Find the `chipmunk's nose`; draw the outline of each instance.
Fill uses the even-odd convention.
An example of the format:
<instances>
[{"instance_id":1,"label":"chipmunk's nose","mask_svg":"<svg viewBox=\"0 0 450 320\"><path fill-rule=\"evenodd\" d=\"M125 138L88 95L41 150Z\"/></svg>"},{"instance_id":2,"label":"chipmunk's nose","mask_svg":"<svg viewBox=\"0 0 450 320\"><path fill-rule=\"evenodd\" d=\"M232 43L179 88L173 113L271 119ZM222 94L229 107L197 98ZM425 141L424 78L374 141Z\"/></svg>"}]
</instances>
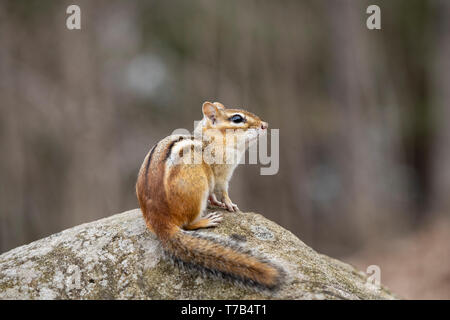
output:
<instances>
[{"instance_id":1,"label":"chipmunk's nose","mask_svg":"<svg viewBox=\"0 0 450 320\"><path fill-rule=\"evenodd\" d=\"M261 125L261 129L267 129L268 127L268 123L266 122L262 122Z\"/></svg>"}]
</instances>

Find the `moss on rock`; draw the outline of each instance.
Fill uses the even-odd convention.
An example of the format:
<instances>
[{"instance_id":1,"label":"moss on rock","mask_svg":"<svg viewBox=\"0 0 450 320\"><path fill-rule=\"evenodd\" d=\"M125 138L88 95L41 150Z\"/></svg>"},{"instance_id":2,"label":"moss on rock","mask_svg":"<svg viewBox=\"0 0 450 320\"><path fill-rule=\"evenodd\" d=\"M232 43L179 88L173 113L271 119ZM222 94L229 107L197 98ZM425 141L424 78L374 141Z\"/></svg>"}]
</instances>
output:
<instances>
[{"instance_id":1,"label":"moss on rock","mask_svg":"<svg viewBox=\"0 0 450 320\"><path fill-rule=\"evenodd\" d=\"M158 241L146 228L139 209L136 209L75 227L23 246L14 249L0 256L0 299L392 299L396 297L382 286L378 287L367 281L365 274L342 262L317 253L307 246L290 232L260 215L253 213L224 213L224 221L219 227L200 231L206 233L210 232L242 242L274 260L285 268L288 276L286 282L279 291L274 294L259 292L230 283L220 279L204 278L193 271L181 270L166 261Z\"/></svg>"}]
</instances>

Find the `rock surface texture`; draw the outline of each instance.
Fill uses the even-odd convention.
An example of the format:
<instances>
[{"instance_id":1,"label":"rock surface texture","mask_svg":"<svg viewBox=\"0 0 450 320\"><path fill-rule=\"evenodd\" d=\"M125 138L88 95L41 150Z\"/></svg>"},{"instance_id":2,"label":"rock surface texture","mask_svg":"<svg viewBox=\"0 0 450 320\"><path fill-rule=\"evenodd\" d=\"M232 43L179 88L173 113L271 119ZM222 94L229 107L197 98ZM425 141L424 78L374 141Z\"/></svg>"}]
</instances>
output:
<instances>
[{"instance_id":1,"label":"rock surface texture","mask_svg":"<svg viewBox=\"0 0 450 320\"><path fill-rule=\"evenodd\" d=\"M260 292L215 278L205 278L193 271L180 269L167 261L158 241L152 233L146 229L140 210L136 209L103 219L74 227L48 237L14 249L0 256L0 299L395 299L396 297L385 288L376 286L367 280L366 275L347 264L317 253L288 231L258 214L252 213L224 213L223 222L216 228L199 231L231 238L257 250L283 267L287 273L286 282L277 293Z\"/></svg>"}]
</instances>

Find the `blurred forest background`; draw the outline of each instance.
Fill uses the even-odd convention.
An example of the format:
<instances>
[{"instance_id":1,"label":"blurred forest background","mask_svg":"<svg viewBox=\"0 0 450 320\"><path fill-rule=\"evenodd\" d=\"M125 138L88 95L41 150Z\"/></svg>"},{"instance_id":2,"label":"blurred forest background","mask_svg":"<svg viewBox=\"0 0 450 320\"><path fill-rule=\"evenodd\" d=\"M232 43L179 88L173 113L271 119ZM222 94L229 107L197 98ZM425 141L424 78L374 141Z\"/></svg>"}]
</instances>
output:
<instances>
[{"instance_id":1,"label":"blurred forest background","mask_svg":"<svg viewBox=\"0 0 450 320\"><path fill-rule=\"evenodd\" d=\"M243 211L256 211L284 226L316 250L353 264L362 270L373 264L380 266L382 282L404 298L450 298L450 67L450 0L326 0L286 1L226 0L118 1L0 0L0 253L70 227L137 207L134 185L139 167L150 147L177 128L193 129L193 121L201 119L201 105L205 100L220 101L226 105L243 107L259 115L280 131L280 169L276 176L260 176L257 164L238 167L231 183L231 197ZM66 9L71 3L81 6L82 31L66 29ZM368 30L366 9L371 3L381 6L382 30Z\"/></svg>"}]
</instances>

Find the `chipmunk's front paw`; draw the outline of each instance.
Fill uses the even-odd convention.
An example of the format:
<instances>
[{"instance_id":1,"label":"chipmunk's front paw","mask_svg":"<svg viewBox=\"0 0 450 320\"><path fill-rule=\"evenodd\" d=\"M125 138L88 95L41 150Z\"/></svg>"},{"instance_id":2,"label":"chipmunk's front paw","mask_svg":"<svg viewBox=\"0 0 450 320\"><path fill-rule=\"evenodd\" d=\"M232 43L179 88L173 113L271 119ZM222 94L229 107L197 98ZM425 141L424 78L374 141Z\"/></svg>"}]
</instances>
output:
<instances>
[{"instance_id":1,"label":"chipmunk's front paw","mask_svg":"<svg viewBox=\"0 0 450 320\"><path fill-rule=\"evenodd\" d=\"M239 211L239 209L237 205L231 202L231 200L227 199L226 198L225 203L226 207L228 211L233 212Z\"/></svg>"},{"instance_id":2,"label":"chipmunk's front paw","mask_svg":"<svg viewBox=\"0 0 450 320\"><path fill-rule=\"evenodd\" d=\"M219 201L214 194L213 194L209 196L208 200L211 205L216 206L223 208L227 208L226 204L222 202Z\"/></svg>"},{"instance_id":3,"label":"chipmunk's front paw","mask_svg":"<svg viewBox=\"0 0 450 320\"><path fill-rule=\"evenodd\" d=\"M213 212L205 216L205 220L206 218L208 220L208 224L207 227L211 227L216 226L221 222L223 218L221 214L217 212Z\"/></svg>"}]
</instances>

